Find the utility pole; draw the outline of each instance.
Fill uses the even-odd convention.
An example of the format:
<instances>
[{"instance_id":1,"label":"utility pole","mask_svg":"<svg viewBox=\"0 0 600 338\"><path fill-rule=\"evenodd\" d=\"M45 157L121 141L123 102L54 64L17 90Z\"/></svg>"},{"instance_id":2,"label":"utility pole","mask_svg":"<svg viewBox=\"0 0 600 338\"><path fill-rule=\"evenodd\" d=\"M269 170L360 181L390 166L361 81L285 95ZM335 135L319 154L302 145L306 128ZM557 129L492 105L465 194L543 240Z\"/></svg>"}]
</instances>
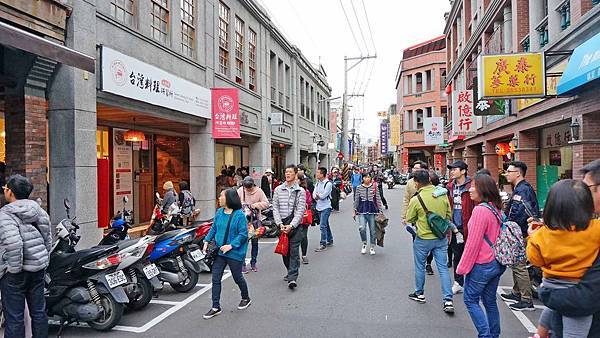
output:
<instances>
[{"instance_id":1,"label":"utility pole","mask_svg":"<svg viewBox=\"0 0 600 338\"><path fill-rule=\"evenodd\" d=\"M366 55L368 56L350 57L344 57L344 89L342 107L342 131L340 149L341 153L345 156L351 156L351 154L348 154L348 124L348 108L347 110L348 102L348 97L355 96L360 96L358 95L347 94L348 86L348 78L347 73L363 61L367 59L372 59L376 58L376 55ZM357 61L349 67L348 66L348 61ZM339 165L341 168L343 160L339 160Z\"/></svg>"}]
</instances>

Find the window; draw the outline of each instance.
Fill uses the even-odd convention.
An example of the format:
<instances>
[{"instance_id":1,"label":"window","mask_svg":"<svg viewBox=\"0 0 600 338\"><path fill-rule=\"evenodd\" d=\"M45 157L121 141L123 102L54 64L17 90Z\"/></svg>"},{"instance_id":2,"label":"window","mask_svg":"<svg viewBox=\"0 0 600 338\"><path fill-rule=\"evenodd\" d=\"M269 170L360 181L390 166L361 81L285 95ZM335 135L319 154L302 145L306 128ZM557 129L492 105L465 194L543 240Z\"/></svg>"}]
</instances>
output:
<instances>
[{"instance_id":1,"label":"window","mask_svg":"<svg viewBox=\"0 0 600 338\"><path fill-rule=\"evenodd\" d=\"M442 68L441 70L440 68L440 88L445 88L446 86L446 69Z\"/></svg>"},{"instance_id":2,"label":"window","mask_svg":"<svg viewBox=\"0 0 600 338\"><path fill-rule=\"evenodd\" d=\"M561 19L561 30L563 30L567 29L570 25L571 24L570 19L571 21L570 14L570 3L571 2L567 1L556 10L560 13Z\"/></svg>"},{"instance_id":3,"label":"window","mask_svg":"<svg viewBox=\"0 0 600 338\"><path fill-rule=\"evenodd\" d=\"M304 80L301 76L300 78L300 108L301 116L303 117L305 116L304 109L305 111L304 89Z\"/></svg>"},{"instance_id":4,"label":"window","mask_svg":"<svg viewBox=\"0 0 600 338\"><path fill-rule=\"evenodd\" d=\"M219 1L219 72L227 76L229 72L229 45L228 40L229 18L229 8Z\"/></svg>"},{"instance_id":5,"label":"window","mask_svg":"<svg viewBox=\"0 0 600 338\"><path fill-rule=\"evenodd\" d=\"M181 19L182 41L181 43L182 53L187 56L192 57L194 56L194 39L195 35L194 18L194 0L181 0Z\"/></svg>"},{"instance_id":6,"label":"window","mask_svg":"<svg viewBox=\"0 0 600 338\"><path fill-rule=\"evenodd\" d=\"M423 128L423 124L424 120L423 111L422 109L418 109L416 112L416 116L417 130L422 130Z\"/></svg>"},{"instance_id":7,"label":"window","mask_svg":"<svg viewBox=\"0 0 600 338\"><path fill-rule=\"evenodd\" d=\"M600 0L592 0L592 4L593 6L596 5L600 4Z\"/></svg>"},{"instance_id":8,"label":"window","mask_svg":"<svg viewBox=\"0 0 600 338\"><path fill-rule=\"evenodd\" d=\"M548 25L547 20L541 24L536 30L538 31L540 48L543 48L549 42L548 39Z\"/></svg>"},{"instance_id":9,"label":"window","mask_svg":"<svg viewBox=\"0 0 600 338\"><path fill-rule=\"evenodd\" d=\"M256 91L256 55L257 37L256 32L249 28L249 89Z\"/></svg>"},{"instance_id":10,"label":"window","mask_svg":"<svg viewBox=\"0 0 600 338\"><path fill-rule=\"evenodd\" d=\"M168 4L168 0L152 0L152 22L151 26L152 30L152 37L163 44L167 44L168 29L169 15Z\"/></svg>"},{"instance_id":11,"label":"window","mask_svg":"<svg viewBox=\"0 0 600 338\"><path fill-rule=\"evenodd\" d=\"M525 52L529 52L530 50L530 41L529 37L526 37L521 43L522 51Z\"/></svg>"},{"instance_id":12,"label":"window","mask_svg":"<svg viewBox=\"0 0 600 338\"><path fill-rule=\"evenodd\" d=\"M129 26L133 26L134 8L134 0L111 0L111 14L114 18L123 23Z\"/></svg>"},{"instance_id":13,"label":"window","mask_svg":"<svg viewBox=\"0 0 600 338\"><path fill-rule=\"evenodd\" d=\"M243 52L244 44L244 22L240 18L236 16L235 19L235 47L236 69L236 82L243 85L244 77L244 50Z\"/></svg>"}]
</instances>

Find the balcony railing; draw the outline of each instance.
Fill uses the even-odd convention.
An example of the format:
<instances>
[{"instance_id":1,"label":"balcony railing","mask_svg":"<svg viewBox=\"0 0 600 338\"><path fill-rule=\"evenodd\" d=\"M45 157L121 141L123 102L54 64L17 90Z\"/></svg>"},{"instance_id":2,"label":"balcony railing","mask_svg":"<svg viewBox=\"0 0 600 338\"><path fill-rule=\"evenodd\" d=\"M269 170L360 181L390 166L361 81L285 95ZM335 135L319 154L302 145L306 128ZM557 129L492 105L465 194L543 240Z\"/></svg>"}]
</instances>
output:
<instances>
[{"instance_id":1,"label":"balcony railing","mask_svg":"<svg viewBox=\"0 0 600 338\"><path fill-rule=\"evenodd\" d=\"M497 54L502 52L503 50L503 29L502 25L498 25L496 29L492 34L489 39L486 43L484 47L485 54Z\"/></svg>"},{"instance_id":2,"label":"balcony railing","mask_svg":"<svg viewBox=\"0 0 600 338\"><path fill-rule=\"evenodd\" d=\"M275 104L276 102L277 97L276 96L277 92L275 87L271 87L271 102Z\"/></svg>"}]
</instances>

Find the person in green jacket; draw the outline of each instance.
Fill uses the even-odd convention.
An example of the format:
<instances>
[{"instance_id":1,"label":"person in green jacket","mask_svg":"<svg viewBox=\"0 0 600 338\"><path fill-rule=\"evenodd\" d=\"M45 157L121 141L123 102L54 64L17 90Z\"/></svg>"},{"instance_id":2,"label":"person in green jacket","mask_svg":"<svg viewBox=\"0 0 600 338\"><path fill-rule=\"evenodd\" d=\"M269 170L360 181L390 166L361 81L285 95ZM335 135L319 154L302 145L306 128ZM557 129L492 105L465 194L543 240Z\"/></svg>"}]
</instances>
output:
<instances>
[{"instance_id":1,"label":"person in green jacket","mask_svg":"<svg viewBox=\"0 0 600 338\"><path fill-rule=\"evenodd\" d=\"M409 294L409 298L420 303L425 303L424 289L425 279L425 267L427 256L432 252L438 270L442 292L443 310L447 313L454 313L454 308L452 300L453 294L451 288L452 284L447 266L448 259L447 254L448 246L448 242L447 238L438 239L433 233L427 221L426 213L417 196L410 199L406 215L406 222L416 224L416 231L417 235L413 245L413 250L415 269L415 292ZM451 210L449 201L447 196L434 197L433 193L435 188L430 181L430 173L426 170L417 170L413 172L413 177L418 189L418 194L429 211L433 212L449 220L451 216Z\"/></svg>"}]
</instances>

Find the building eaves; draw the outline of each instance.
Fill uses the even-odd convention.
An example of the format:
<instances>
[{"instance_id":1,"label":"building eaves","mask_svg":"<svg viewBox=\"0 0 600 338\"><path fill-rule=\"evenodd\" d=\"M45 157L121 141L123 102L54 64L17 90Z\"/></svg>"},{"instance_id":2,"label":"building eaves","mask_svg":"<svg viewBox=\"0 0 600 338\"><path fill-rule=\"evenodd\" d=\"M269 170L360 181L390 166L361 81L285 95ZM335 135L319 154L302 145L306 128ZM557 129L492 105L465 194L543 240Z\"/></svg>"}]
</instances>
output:
<instances>
[{"instance_id":1,"label":"building eaves","mask_svg":"<svg viewBox=\"0 0 600 338\"><path fill-rule=\"evenodd\" d=\"M448 17L444 30L444 35L446 35L447 36L449 32L451 27L451 22L452 24L455 20L458 13L459 8L461 8L463 1L461 0L450 0L452 4L451 10Z\"/></svg>"}]
</instances>

